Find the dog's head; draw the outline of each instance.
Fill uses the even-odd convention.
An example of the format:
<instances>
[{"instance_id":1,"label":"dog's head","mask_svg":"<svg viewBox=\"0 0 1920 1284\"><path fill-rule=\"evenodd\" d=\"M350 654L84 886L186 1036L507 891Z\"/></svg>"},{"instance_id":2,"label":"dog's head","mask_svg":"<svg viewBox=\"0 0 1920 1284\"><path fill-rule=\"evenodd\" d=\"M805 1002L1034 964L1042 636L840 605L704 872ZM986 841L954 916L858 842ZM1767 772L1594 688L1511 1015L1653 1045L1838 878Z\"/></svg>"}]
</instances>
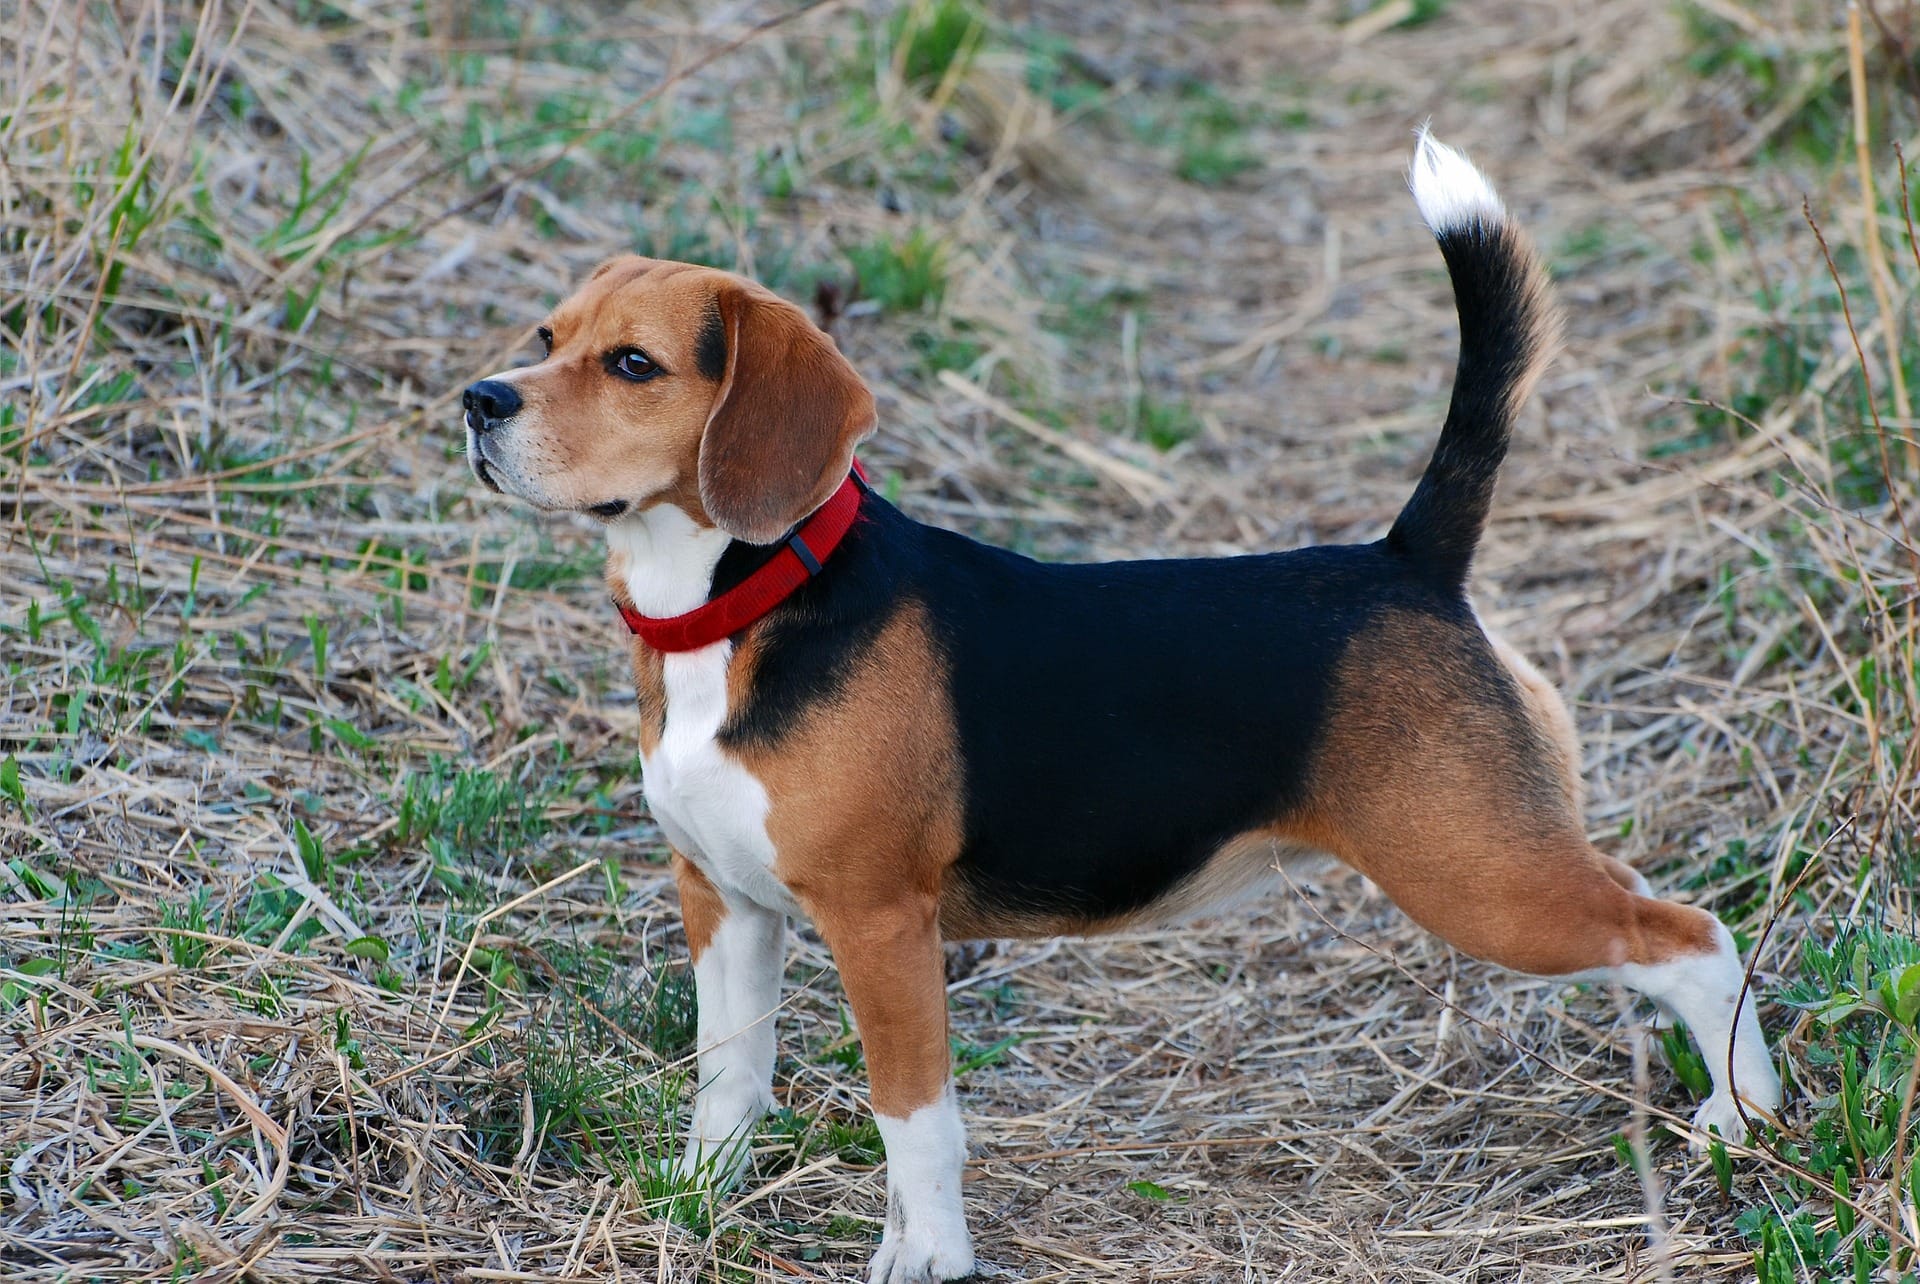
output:
<instances>
[{"instance_id":1,"label":"dog's head","mask_svg":"<svg viewBox=\"0 0 1920 1284\"><path fill-rule=\"evenodd\" d=\"M605 263L577 293L557 307L538 332L548 351L538 363L497 374L470 386L463 396L469 463L482 483L545 509L585 512L607 521L666 502L749 543L771 543L823 502L847 475L855 445L875 426L874 398L836 346L800 309L755 283L716 269L629 256Z\"/></svg>"}]
</instances>

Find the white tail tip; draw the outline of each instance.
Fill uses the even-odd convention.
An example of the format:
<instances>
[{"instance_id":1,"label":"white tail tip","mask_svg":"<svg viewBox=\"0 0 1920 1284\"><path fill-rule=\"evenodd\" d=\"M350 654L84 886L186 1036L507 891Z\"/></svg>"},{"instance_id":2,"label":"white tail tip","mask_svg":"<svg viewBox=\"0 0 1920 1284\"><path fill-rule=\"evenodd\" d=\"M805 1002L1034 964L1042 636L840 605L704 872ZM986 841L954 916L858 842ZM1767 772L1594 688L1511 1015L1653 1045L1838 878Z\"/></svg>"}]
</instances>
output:
<instances>
[{"instance_id":1,"label":"white tail tip","mask_svg":"<svg viewBox=\"0 0 1920 1284\"><path fill-rule=\"evenodd\" d=\"M1409 176L1410 188L1424 221L1436 236L1477 225L1498 226L1506 220L1506 210L1490 182L1462 153L1436 140L1426 125L1421 127Z\"/></svg>"}]
</instances>

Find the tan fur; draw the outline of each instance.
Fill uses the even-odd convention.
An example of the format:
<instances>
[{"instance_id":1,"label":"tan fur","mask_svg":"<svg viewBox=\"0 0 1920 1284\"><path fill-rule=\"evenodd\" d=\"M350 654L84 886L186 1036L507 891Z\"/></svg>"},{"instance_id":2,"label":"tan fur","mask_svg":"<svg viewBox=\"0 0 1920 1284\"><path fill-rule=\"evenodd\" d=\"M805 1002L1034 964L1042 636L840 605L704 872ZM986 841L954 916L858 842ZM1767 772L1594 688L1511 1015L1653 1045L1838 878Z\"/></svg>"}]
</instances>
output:
<instances>
[{"instance_id":1,"label":"tan fur","mask_svg":"<svg viewBox=\"0 0 1920 1284\"><path fill-rule=\"evenodd\" d=\"M657 748L664 734L667 708L663 653L636 642L631 648L633 673L638 711L640 716L639 737L643 756L652 754ZM624 569L610 566L607 578L616 602L626 602L626 590L621 578Z\"/></svg>"},{"instance_id":2,"label":"tan fur","mask_svg":"<svg viewBox=\"0 0 1920 1284\"><path fill-rule=\"evenodd\" d=\"M676 881L681 904L683 926L693 961L698 962L727 914L726 905L719 891L696 865L675 850L670 856L670 867Z\"/></svg>"},{"instance_id":3,"label":"tan fur","mask_svg":"<svg viewBox=\"0 0 1920 1284\"><path fill-rule=\"evenodd\" d=\"M1523 699L1529 706L1535 728L1544 733L1552 752L1558 757L1560 774L1570 792L1571 807L1577 812L1584 806L1584 788L1581 772L1581 755L1574 721L1560 693L1521 652L1502 637L1488 630L1486 635L1496 655L1512 677Z\"/></svg>"},{"instance_id":4,"label":"tan fur","mask_svg":"<svg viewBox=\"0 0 1920 1284\"><path fill-rule=\"evenodd\" d=\"M1563 741L1522 688L1512 707L1488 700L1471 655L1480 640L1464 633L1447 639L1432 618L1392 614L1354 643L1341 665L1325 742L1314 773L1311 808L1285 827L1295 838L1331 851L1372 879L1416 921L1471 955L1537 975L1566 975L1628 962L1651 963L1714 949L1713 920L1703 912L1635 895L1612 862L1587 844L1565 768Z\"/></svg>"},{"instance_id":5,"label":"tan fur","mask_svg":"<svg viewBox=\"0 0 1920 1284\"><path fill-rule=\"evenodd\" d=\"M813 510L845 475L855 446L875 424L872 395L832 342L800 309L761 286L720 270L630 256L605 263L580 290L555 309L547 323L553 346L544 360L495 377L516 389L524 404L508 425L485 435L480 454L505 489L545 508L583 510L616 500L638 509L658 503L674 503L702 526L716 526L751 542L768 543ZM639 383L608 373L607 357L629 347L642 349L664 373ZM727 340L726 367L717 379L700 370L701 337L712 317L723 327Z\"/></svg>"},{"instance_id":6,"label":"tan fur","mask_svg":"<svg viewBox=\"0 0 1920 1284\"><path fill-rule=\"evenodd\" d=\"M761 544L772 542L825 501L850 470L855 445L875 428L875 408L871 392L839 353L832 339L792 306L755 283L733 277L715 288L714 296L727 340L727 366L702 439L697 469L701 501L714 522L738 538Z\"/></svg>"},{"instance_id":7,"label":"tan fur","mask_svg":"<svg viewBox=\"0 0 1920 1284\"><path fill-rule=\"evenodd\" d=\"M809 907L818 929L831 950L860 1034L870 1077L872 1108L879 1114L901 1119L942 1097L949 1079L951 1058L938 901L934 896L916 893L886 898L868 906L854 898L816 901Z\"/></svg>"},{"instance_id":8,"label":"tan fur","mask_svg":"<svg viewBox=\"0 0 1920 1284\"><path fill-rule=\"evenodd\" d=\"M1552 745L1577 823L1584 807L1585 795L1576 725L1565 701L1548 679L1507 640L1489 630L1487 636L1499 661L1507 668L1532 716L1533 726ZM1645 879L1629 865L1609 855L1597 853L1609 876L1624 889L1639 894L1645 891Z\"/></svg>"},{"instance_id":9,"label":"tan fur","mask_svg":"<svg viewBox=\"0 0 1920 1284\"><path fill-rule=\"evenodd\" d=\"M1622 887L1637 894L1644 894L1646 887L1646 881L1642 875L1630 865L1604 853L1600 853L1600 858L1609 876Z\"/></svg>"},{"instance_id":10,"label":"tan fur","mask_svg":"<svg viewBox=\"0 0 1920 1284\"><path fill-rule=\"evenodd\" d=\"M962 828L960 767L940 661L929 636L923 608L910 604L900 609L858 661L839 695L814 705L775 750L746 745L737 756L765 786L771 804L766 828L779 855L774 871L801 901L908 894L937 896L961 845ZM729 673L730 685L750 678Z\"/></svg>"},{"instance_id":11,"label":"tan fur","mask_svg":"<svg viewBox=\"0 0 1920 1284\"><path fill-rule=\"evenodd\" d=\"M522 484L508 488L547 508L582 509L610 500L673 502L707 525L693 478L699 446L718 386L698 374L696 357L701 321L723 274L686 265L630 257L605 265L583 288L556 308L546 323L552 334L552 353L538 363L499 376L519 393L524 403L510 427L511 439L486 446L499 455L498 466ZM628 345L641 348L670 373L645 383L633 383L608 374L604 356Z\"/></svg>"},{"instance_id":12,"label":"tan fur","mask_svg":"<svg viewBox=\"0 0 1920 1284\"><path fill-rule=\"evenodd\" d=\"M962 841L962 782L939 656L931 643L921 607L901 608L863 655L838 696L814 706L775 749L744 747L737 755L768 790L767 830L778 854L774 872L803 905L833 952L866 1049L875 1109L900 1118L940 1096L947 1080L948 1062L941 927L942 891ZM730 707L739 710L757 658L748 643L729 672Z\"/></svg>"}]
</instances>

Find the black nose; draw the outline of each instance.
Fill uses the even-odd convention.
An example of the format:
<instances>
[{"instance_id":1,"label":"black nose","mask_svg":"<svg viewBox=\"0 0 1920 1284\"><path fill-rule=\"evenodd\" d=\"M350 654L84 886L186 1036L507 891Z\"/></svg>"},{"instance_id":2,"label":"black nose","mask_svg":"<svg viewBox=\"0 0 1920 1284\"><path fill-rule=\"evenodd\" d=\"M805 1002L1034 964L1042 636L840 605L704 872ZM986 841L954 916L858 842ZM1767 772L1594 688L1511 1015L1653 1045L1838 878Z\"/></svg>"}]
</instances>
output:
<instances>
[{"instance_id":1,"label":"black nose","mask_svg":"<svg viewBox=\"0 0 1920 1284\"><path fill-rule=\"evenodd\" d=\"M523 405L521 398L512 385L496 380L484 380L473 385L464 392L462 402L468 425L478 432L489 431L514 416Z\"/></svg>"}]
</instances>

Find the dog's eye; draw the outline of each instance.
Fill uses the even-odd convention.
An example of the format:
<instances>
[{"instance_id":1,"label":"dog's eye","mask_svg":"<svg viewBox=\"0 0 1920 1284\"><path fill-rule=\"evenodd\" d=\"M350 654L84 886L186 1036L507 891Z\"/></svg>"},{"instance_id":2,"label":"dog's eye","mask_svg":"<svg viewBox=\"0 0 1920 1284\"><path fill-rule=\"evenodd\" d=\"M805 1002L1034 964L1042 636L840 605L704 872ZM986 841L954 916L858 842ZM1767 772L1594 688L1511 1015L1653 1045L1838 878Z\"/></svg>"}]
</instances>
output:
<instances>
[{"instance_id":1,"label":"dog's eye","mask_svg":"<svg viewBox=\"0 0 1920 1284\"><path fill-rule=\"evenodd\" d=\"M642 351L636 348L627 348L615 354L609 366L612 372L631 381L639 382L648 380L662 373L662 369Z\"/></svg>"},{"instance_id":2,"label":"dog's eye","mask_svg":"<svg viewBox=\"0 0 1920 1284\"><path fill-rule=\"evenodd\" d=\"M541 326L536 329L536 334L543 347L544 355L550 356L552 351L553 332L549 327Z\"/></svg>"}]
</instances>

